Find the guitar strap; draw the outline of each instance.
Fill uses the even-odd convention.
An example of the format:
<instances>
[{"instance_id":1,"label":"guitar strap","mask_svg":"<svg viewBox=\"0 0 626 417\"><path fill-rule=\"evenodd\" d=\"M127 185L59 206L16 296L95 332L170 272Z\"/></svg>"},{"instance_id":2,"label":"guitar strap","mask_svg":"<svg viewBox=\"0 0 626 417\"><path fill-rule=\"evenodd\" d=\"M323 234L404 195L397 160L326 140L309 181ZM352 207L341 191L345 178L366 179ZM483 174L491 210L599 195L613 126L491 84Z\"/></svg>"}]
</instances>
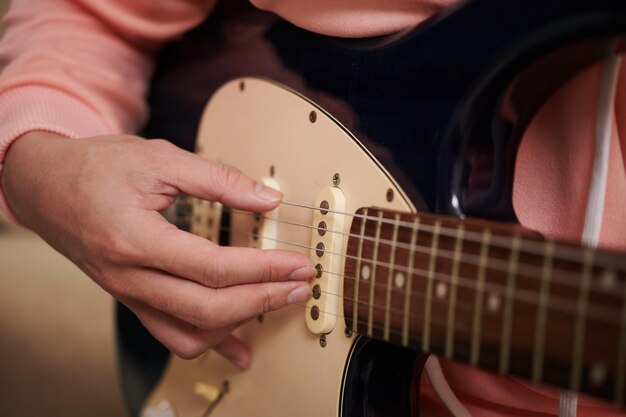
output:
<instances>
[{"instance_id":1,"label":"guitar strap","mask_svg":"<svg viewBox=\"0 0 626 417\"><path fill-rule=\"evenodd\" d=\"M607 184L610 145L613 128L614 118L615 99L618 75L621 62L620 56L614 52L604 63L596 117L595 139L596 143L592 174L587 204L582 239L582 243L588 246L597 247L600 235L604 211L604 207ZM559 417L577 417L577 394L572 392L563 390L560 394L559 407ZM618 45L614 44L612 50Z\"/></svg>"}]
</instances>

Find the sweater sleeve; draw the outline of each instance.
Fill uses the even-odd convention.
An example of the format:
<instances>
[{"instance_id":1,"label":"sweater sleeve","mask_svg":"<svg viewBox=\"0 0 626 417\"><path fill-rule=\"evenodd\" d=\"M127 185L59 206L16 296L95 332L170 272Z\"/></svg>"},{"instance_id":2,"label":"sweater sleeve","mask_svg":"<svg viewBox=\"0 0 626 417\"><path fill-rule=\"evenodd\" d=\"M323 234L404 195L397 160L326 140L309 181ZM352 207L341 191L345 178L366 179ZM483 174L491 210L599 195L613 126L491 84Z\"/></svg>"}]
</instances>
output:
<instances>
[{"instance_id":1,"label":"sweater sleeve","mask_svg":"<svg viewBox=\"0 0 626 417\"><path fill-rule=\"evenodd\" d=\"M155 53L163 43L178 36L201 22L214 7L216 0L162 0L140 1L114 0L13 0L11 8L4 21L5 36L0 43L0 66L4 67L0 80L0 170L6 152L13 140L30 131L43 130L72 137L83 137L110 133L135 132L147 117L145 96L147 81L153 70ZM7 211L6 203L0 193L0 207Z\"/></svg>"}]
</instances>

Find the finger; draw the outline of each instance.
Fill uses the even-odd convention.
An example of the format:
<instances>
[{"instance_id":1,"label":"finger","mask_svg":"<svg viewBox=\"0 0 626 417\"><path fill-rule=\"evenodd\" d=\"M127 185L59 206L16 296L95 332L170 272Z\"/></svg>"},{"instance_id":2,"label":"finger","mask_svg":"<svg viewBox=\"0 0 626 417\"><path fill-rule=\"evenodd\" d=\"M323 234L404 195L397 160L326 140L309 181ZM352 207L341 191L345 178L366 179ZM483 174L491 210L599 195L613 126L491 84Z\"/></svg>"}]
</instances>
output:
<instances>
[{"instance_id":1,"label":"finger","mask_svg":"<svg viewBox=\"0 0 626 417\"><path fill-rule=\"evenodd\" d=\"M126 299L130 298L205 330L239 325L244 322L261 314L276 310L291 304L306 302L310 297L310 286L301 282L283 282L239 285L218 289L207 288L197 283L179 278L163 272L145 269L124 272L125 283L113 289L115 293L119 294L118 298Z\"/></svg>"},{"instance_id":2,"label":"finger","mask_svg":"<svg viewBox=\"0 0 626 417\"><path fill-rule=\"evenodd\" d=\"M132 238L137 240L135 247L139 247L143 256L138 260L140 264L192 280L209 287L218 288L246 283L263 282L272 282L289 280L306 281L311 279L316 272L309 257L295 252L280 250L263 250L237 247L221 247L201 237L180 230L166 223L161 218L157 220L163 224L153 227L147 227L143 233L134 233Z\"/></svg>"},{"instance_id":3,"label":"finger","mask_svg":"<svg viewBox=\"0 0 626 417\"><path fill-rule=\"evenodd\" d=\"M186 359L191 359L200 355L213 346L218 345L227 338L234 328L234 326L210 331L203 330L144 304L136 301L125 301L124 304L128 306L151 334L177 356ZM229 352L233 359L240 360L239 353L235 353ZM247 359L249 364L249 358L243 357L243 361ZM234 364L241 367L240 363Z\"/></svg>"},{"instance_id":4,"label":"finger","mask_svg":"<svg viewBox=\"0 0 626 417\"><path fill-rule=\"evenodd\" d=\"M203 199L213 201L219 201L230 207L253 211L267 211L276 207L282 199L282 193L258 183L245 175L237 169L231 166L208 160L192 153L176 148L162 166L162 172L168 184L174 186L184 193Z\"/></svg>"},{"instance_id":5,"label":"finger","mask_svg":"<svg viewBox=\"0 0 626 417\"><path fill-rule=\"evenodd\" d=\"M231 334L219 343L213 347L215 351L216 351L241 369L247 369L250 367L252 359L252 355L248 345L243 342L239 339Z\"/></svg>"}]
</instances>

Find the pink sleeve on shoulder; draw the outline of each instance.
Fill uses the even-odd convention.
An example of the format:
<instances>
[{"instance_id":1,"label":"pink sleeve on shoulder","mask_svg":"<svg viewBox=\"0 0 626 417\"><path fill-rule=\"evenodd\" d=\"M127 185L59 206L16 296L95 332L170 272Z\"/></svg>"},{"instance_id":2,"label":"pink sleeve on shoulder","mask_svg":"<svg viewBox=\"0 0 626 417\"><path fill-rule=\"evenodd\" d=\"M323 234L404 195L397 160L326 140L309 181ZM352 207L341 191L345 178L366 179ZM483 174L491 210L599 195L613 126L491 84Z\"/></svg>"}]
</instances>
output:
<instances>
[{"instance_id":1,"label":"pink sleeve on shoulder","mask_svg":"<svg viewBox=\"0 0 626 417\"><path fill-rule=\"evenodd\" d=\"M147 114L144 96L148 79L153 69L153 57L161 44L179 35L202 21L214 6L216 0L171 0L149 1L103 0L13 0L10 11L4 20L5 35L0 44L0 66L4 67L0 80L0 168L6 152L13 140L31 130L44 130L72 137L83 137L118 132L135 132L145 119ZM8 212L6 203L0 193L0 208Z\"/></svg>"}]
</instances>

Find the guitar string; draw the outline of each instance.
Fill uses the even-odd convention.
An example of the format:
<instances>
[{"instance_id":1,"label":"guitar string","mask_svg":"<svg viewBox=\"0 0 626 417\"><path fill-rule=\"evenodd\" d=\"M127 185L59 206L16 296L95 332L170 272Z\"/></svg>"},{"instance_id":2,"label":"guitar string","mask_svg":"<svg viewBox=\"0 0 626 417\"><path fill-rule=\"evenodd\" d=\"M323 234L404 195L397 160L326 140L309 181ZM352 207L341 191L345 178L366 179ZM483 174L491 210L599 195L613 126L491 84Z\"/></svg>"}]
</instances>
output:
<instances>
[{"instance_id":1,"label":"guitar string","mask_svg":"<svg viewBox=\"0 0 626 417\"><path fill-rule=\"evenodd\" d=\"M379 222L382 224L395 225L413 230L415 226L413 222L402 221L398 222L392 219L334 210L329 208L324 210L330 213L337 214L350 217ZM545 246L547 242L559 243L550 239L541 242L526 239L519 234L520 247L520 251L525 252L532 255L545 256ZM580 248L575 248L563 246L558 246L553 257L554 259L576 263L580 263ZM491 235L490 245L499 247L508 250L512 250L510 238L503 236ZM464 234L464 240L470 241L476 243L482 243L483 236L481 232L466 230ZM438 234L453 238L456 238L457 228L452 228L441 224ZM282 201L280 204L312 211L320 210L320 207ZM434 225L420 224L420 228L418 231L434 232ZM626 268L625 265L617 265L617 269L623 272ZM187 206L191 208L193 203L179 203ZM341 233L351 237L351 235L338 231L330 231L333 233ZM235 209L229 209L232 211L240 211ZM376 209L378 212L383 210ZM617 261L617 257L613 260Z\"/></svg>"},{"instance_id":2,"label":"guitar string","mask_svg":"<svg viewBox=\"0 0 626 417\"><path fill-rule=\"evenodd\" d=\"M620 283L615 268L610 268L597 266L606 272L615 274L611 279L614 281L604 284L595 280L592 284L591 293L604 293L610 296L615 296L615 291L619 291L622 286L626 289L626 283ZM556 283L574 289L579 288L573 283L580 279L580 275L570 271L556 269L559 274L553 274L550 279L552 283ZM541 280L542 268L526 263L517 262L517 268L520 274L528 274L527 278L537 280ZM509 267L508 261L503 259L498 259L490 258L488 269L500 272L507 272ZM348 233L337 231L331 231L327 229L327 231L344 235L350 237L356 237L376 243L381 243L387 245L393 245L394 241L384 240L376 240L375 238L364 236L359 236ZM417 244L413 248L408 244L398 242L394 246L409 250L413 249L417 252L430 254L430 246L426 246ZM478 255L468 254L462 254L461 262L475 266L481 265L481 260ZM262 216L262 218L279 223L285 224L317 230L323 230L318 227L284 220L278 220ZM437 249L437 256L444 259L452 259L454 255L453 251L444 249ZM254 216L254 213L231 209L231 211L248 216ZM348 258L351 256L326 251L326 253ZM398 265L395 270L403 270L402 266ZM367 261L372 261L372 259L360 259ZM580 255L578 259L580 262Z\"/></svg>"},{"instance_id":3,"label":"guitar string","mask_svg":"<svg viewBox=\"0 0 626 417\"><path fill-rule=\"evenodd\" d=\"M496 294L502 298L507 298L505 294L506 290L506 285L502 285L486 282L482 290L478 289L473 280L467 277L459 276L456 285L488 295ZM621 307L617 307L614 312L610 310L603 304L588 302L587 318L591 318L598 321L608 322L612 324L616 323L616 317L621 311ZM551 295L551 303L548 307L552 310L576 316L578 298L574 301L570 301L560 296ZM523 289L517 289L512 300L535 306L542 306L532 291ZM413 273L406 268L409 276L413 276L428 279L428 271L424 269L413 268ZM388 287L385 282L376 282L373 286L404 295L405 293L401 289ZM270 238L263 238L279 243L306 249L316 249L308 246L286 241ZM436 278L452 286L452 275L443 273L435 273ZM220 230L222 230L237 234L246 238L252 238L252 235L242 231L233 231L225 227ZM356 277L348 276L332 271L323 271L327 273L350 280L356 280ZM415 291L411 291L410 296L419 296L420 292ZM339 297L339 294L326 293L330 295ZM379 262L379 266L385 267L385 263ZM355 260L357 257L345 255ZM472 303L469 308L474 308ZM568 310L568 306L573 307Z\"/></svg>"},{"instance_id":4,"label":"guitar string","mask_svg":"<svg viewBox=\"0 0 626 417\"><path fill-rule=\"evenodd\" d=\"M391 240L377 239L373 237L357 235L338 231L332 231L314 226L304 224L285 220L278 220L262 216L263 219L283 224L307 228L313 230L324 230L350 237L355 237L378 244L381 243L385 245L408 250L411 255L411 251L430 255L431 249L430 245L423 245L415 244L414 246L400 242L395 242ZM551 282L560 284L564 286L576 289L579 288L571 282L580 279L580 274L566 270L557 270L558 274L551 276ZM536 266L522 262L517 262L517 270L523 274L527 274L530 279L542 280L541 275L543 272L543 267ZM488 269L493 271L502 272L508 272L509 266L509 261L504 259L490 258L488 261L489 265ZM596 286L601 286L595 289L595 291L609 295L615 295L614 292L619 291L622 284L626 289L626 284L619 283L619 278L615 276L616 282L605 289L601 283L596 282ZM481 265L481 259L479 255L469 254L464 253L461 256L460 262L476 266ZM446 249L437 248L437 257L449 260L454 259L454 251ZM231 210L237 213L248 216L254 216L254 213L238 210ZM328 253L344 257L350 256L329 252ZM400 265L394 265L396 270L403 267ZM606 271L613 271L608 268L599 267ZM361 258L362 261L372 261L372 259L367 259Z\"/></svg>"},{"instance_id":5,"label":"guitar string","mask_svg":"<svg viewBox=\"0 0 626 417\"><path fill-rule=\"evenodd\" d=\"M468 327L456 322L454 328L454 334L458 336L466 335L467 337L472 338L473 334ZM430 317L430 323L441 327L445 329L448 328L448 323L434 317ZM464 352L469 353L469 349L462 345L461 350L457 344L454 349L454 354L457 355ZM355 302L359 305L365 304L369 306L369 301L352 299L344 296L343 299ZM397 330L393 328L386 328L390 334L394 334L400 337L404 334L404 331ZM420 314L413 313L408 316L412 320L423 320L424 316ZM372 328L384 333L386 327L372 322ZM307 249L313 249L309 247L291 242L284 242L278 241L278 243L294 246L303 247ZM323 311L325 314L329 314L341 319L345 322L346 317L340 314ZM404 316L404 312L396 309L390 309L389 313L398 314ZM473 309L473 305L465 303L457 303L457 305L462 304L464 309ZM417 297L420 299L424 299L423 295L419 293L412 293L411 297ZM373 305L371 307L378 310L389 310L385 307ZM234 232L249 238L253 237L243 232ZM298 305L310 311L311 307L298 303ZM437 347L435 343L430 343L431 351L434 351L433 347ZM334 275L343 276L340 274L329 271L325 271ZM339 297L339 294L332 294L325 292L326 294ZM445 348L441 347L438 350L442 352ZM438 274L440 278L447 274ZM569 311L570 315L575 313ZM532 302L529 304L537 304ZM486 316L491 318L494 316ZM382 283L381 287L385 286Z\"/></svg>"},{"instance_id":6,"label":"guitar string","mask_svg":"<svg viewBox=\"0 0 626 417\"><path fill-rule=\"evenodd\" d=\"M578 296L575 301L570 301L565 298L551 294L551 308L558 311L575 315L577 311ZM542 305L536 299L535 293L529 290L516 288L514 300L535 306ZM588 302L588 306L593 309L593 315L600 315L596 320L606 321L606 318L600 316L604 314L611 317L609 321L614 321L612 314L606 311L606 304ZM487 282L481 292L485 293L489 292L503 297L506 290L506 285L501 285ZM428 270L413 267L413 273L406 268L392 268L397 271L403 269L410 276L414 276L423 278L427 278ZM459 282L460 286L477 291L479 290L472 279L467 277L459 276ZM316 248L287 241L265 237L264 239L287 245L310 250ZM444 274L436 271L435 277L451 285L452 277L450 274ZM253 237L242 231L233 231L224 227L222 230L237 234L249 239ZM350 276L345 276L337 272L323 271L341 277L345 279L354 280L357 278ZM608 295L619 299L624 303L626 300L621 300L620 293L615 292L608 294L602 294L604 297ZM388 263L378 262L378 266L388 268L393 265ZM353 259L357 259L357 257L348 255L343 255L334 253L335 255ZM387 290L385 283L376 284L374 285ZM392 288L391 291L403 293L401 289ZM572 306L571 310L567 310L567 305ZM333 252L327 251L325 253L333 254ZM570 287L578 290L578 287ZM593 293L590 288L589 293ZM587 317L592 316L589 313ZM413 291L410 295L414 295Z\"/></svg>"},{"instance_id":7,"label":"guitar string","mask_svg":"<svg viewBox=\"0 0 626 417\"><path fill-rule=\"evenodd\" d=\"M605 288L603 284L596 279L588 290L588 294L621 298L621 294L626 287L626 284L619 283L619 278L615 276L615 282L612 283L609 288ZM551 283L555 283L567 288L577 291L581 289L571 281L579 279L580 275L565 271L559 271L558 274L550 277ZM541 269L522 263L518 263L517 274L533 281L539 281L543 278L534 274L541 275ZM399 272L404 272L410 275L412 273L407 267L377 260L377 265L389 269ZM309 246L273 238L260 236L259 239L264 239L294 247L310 250L317 248ZM508 261L500 260L493 266L491 260L487 269L493 271L508 273ZM243 236L247 238L252 238L252 234L248 235L246 232L234 230L226 226L221 226L219 230L221 232L235 233ZM453 251L447 250L438 250L437 257L452 261L454 255ZM474 266L479 266L480 258L476 255L468 255L472 262L465 258L461 258L460 262L471 264ZM359 260L356 256L324 250L324 253L337 256L348 259ZM430 249L427 252L422 245L419 252L430 254ZM372 259L360 258L361 261L372 261ZM424 271L426 270L414 267L413 270L419 270ZM247 212L241 212L244 214L252 214ZM305 228L311 226L301 225ZM570 282L565 278L570 277ZM345 277L353 279L355 277Z\"/></svg>"},{"instance_id":8,"label":"guitar string","mask_svg":"<svg viewBox=\"0 0 626 417\"><path fill-rule=\"evenodd\" d=\"M333 210L329 208L327 211L331 213L373 221L394 226L404 227L413 230L415 226L413 222L402 221L398 222L393 219L388 219L383 217L364 215ZM549 239L540 242L526 239L522 236L518 235L520 242L520 251L540 256L545 256L545 245L549 242L557 244L560 242ZM564 246L557 246L557 251L561 251L561 253L555 252L554 259L572 262L579 264L580 259L580 248L575 248ZM508 250L512 250L510 238L496 235L491 235L490 245L499 247ZM464 240L470 241L481 244L483 243L483 233L469 230L464 230ZM440 225L438 232L442 235L456 239L458 228L448 227L444 225ZM320 210L319 207L287 202L281 202L281 204L306 209L313 211ZM434 233L435 229L434 225L424 224L420 223L418 231L425 231ZM617 265L622 269L626 265ZM374 209L379 212L384 210L378 209ZM598 252L590 248L593 252Z\"/></svg>"}]
</instances>

